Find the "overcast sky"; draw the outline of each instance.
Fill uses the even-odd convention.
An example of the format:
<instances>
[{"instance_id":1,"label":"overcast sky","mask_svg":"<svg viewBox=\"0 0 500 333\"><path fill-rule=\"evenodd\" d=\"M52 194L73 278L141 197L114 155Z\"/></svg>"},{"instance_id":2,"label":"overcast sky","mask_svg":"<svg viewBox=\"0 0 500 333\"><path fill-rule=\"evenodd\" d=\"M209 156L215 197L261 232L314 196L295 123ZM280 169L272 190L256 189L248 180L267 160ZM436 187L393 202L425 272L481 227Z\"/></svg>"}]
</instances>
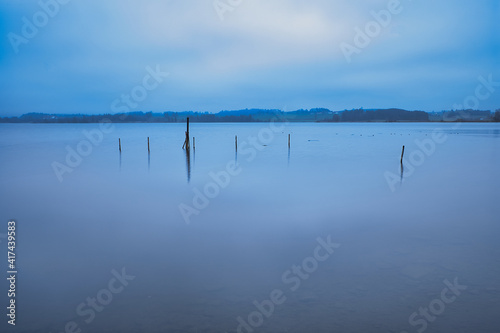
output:
<instances>
[{"instance_id":1,"label":"overcast sky","mask_svg":"<svg viewBox=\"0 0 500 333\"><path fill-rule=\"evenodd\" d=\"M500 0L401 0L399 8L392 5L393 0L254 0L220 0L216 10L213 0L135 0L59 0L68 4L53 6L54 0L41 0L53 4L46 9L51 15L44 14L38 1L0 0L1 51L0 56L0 116L11 116L31 112L60 113L112 113L125 109L157 112L190 110L211 112L247 108L275 108L289 110L304 108L325 107L333 110L394 107L428 111L450 109L474 95L481 77L500 82ZM477 99L480 109L500 109L500 84L488 98ZM389 16L380 14L384 24L374 24L373 12L388 14L388 6L393 12ZM159 84L147 75L157 69L170 75L159 74ZM368 42L356 35L367 28L370 34ZM133 93L128 105L121 97Z\"/></svg>"}]
</instances>

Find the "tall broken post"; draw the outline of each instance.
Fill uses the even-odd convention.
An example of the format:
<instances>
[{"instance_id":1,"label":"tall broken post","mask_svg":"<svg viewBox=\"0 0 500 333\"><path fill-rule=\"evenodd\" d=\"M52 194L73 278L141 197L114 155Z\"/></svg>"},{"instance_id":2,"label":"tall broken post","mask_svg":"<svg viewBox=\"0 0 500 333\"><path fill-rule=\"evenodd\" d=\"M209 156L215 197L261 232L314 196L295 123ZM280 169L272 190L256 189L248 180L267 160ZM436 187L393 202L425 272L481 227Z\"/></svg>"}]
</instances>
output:
<instances>
[{"instance_id":1,"label":"tall broken post","mask_svg":"<svg viewBox=\"0 0 500 333\"><path fill-rule=\"evenodd\" d=\"M190 148L190 144L189 127L189 117L187 117L187 129L185 133L186 135L184 143L182 148L188 150L189 152Z\"/></svg>"},{"instance_id":2,"label":"tall broken post","mask_svg":"<svg viewBox=\"0 0 500 333\"><path fill-rule=\"evenodd\" d=\"M189 117L187 117L187 124L186 139L186 143L187 145L186 144L187 149L190 149L190 143L189 126Z\"/></svg>"}]
</instances>

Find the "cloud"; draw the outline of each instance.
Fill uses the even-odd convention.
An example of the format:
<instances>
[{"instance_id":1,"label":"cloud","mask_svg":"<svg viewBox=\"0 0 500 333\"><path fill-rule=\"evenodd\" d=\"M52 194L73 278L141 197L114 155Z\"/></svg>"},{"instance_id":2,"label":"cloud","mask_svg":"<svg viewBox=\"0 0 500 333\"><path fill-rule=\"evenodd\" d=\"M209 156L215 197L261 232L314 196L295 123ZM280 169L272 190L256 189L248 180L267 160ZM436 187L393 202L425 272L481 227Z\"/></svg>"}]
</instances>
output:
<instances>
[{"instance_id":1,"label":"cloud","mask_svg":"<svg viewBox=\"0 0 500 333\"><path fill-rule=\"evenodd\" d=\"M499 53L497 14L500 6L493 0L474 2L462 0L411 1L401 0L402 12L392 18L390 25L382 30L360 54L354 55L352 63L347 64L339 46L342 42L353 43L356 28L363 29L373 18L372 13L387 8L389 0L346 0L330 1L280 0L270 1L260 0L244 1L220 20L211 0L185 1L143 0L72 1L60 9L59 13L26 45L21 45L19 54L14 53L6 37L2 40L0 88L2 92L0 115L34 112L109 112L110 102L137 84L145 74L145 67L159 65L171 74L164 87L151 95L141 106L148 110L217 110L258 106L300 108L322 106L334 108L351 108L354 96L367 107L386 103L387 98L394 98L393 106L431 110L445 108L469 89L474 89L477 76L493 73L500 77L496 64ZM23 16L31 18L40 8L37 2L4 2L0 3L1 16L0 33L5 37L10 32L20 33ZM500 101L496 95L485 103L484 108L497 108ZM425 87L440 87L442 92L438 97ZM409 99L391 97L391 91Z\"/></svg>"}]
</instances>

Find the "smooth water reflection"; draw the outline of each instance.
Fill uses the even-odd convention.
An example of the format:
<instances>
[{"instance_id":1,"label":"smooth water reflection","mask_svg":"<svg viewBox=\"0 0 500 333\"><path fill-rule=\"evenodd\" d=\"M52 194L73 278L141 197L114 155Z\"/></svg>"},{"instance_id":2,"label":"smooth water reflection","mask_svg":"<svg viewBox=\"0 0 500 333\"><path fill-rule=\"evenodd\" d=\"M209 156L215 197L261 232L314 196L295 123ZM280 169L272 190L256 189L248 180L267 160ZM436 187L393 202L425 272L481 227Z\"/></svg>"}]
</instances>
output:
<instances>
[{"instance_id":1,"label":"smooth water reflection","mask_svg":"<svg viewBox=\"0 0 500 333\"><path fill-rule=\"evenodd\" d=\"M255 332L416 332L422 325L411 326L408 320L413 312L439 298L445 281L457 279L468 288L433 321L428 323L428 332L497 332L500 289L496 286L500 272L499 175L500 138L498 124L463 124L457 129L454 124L289 124L270 139L259 135L269 124L191 124L191 133L196 135L196 152L181 150L185 124L119 124L59 183L51 165L55 160L65 164L67 146L76 147L93 125L0 125L1 219L17 218L19 227L19 326L14 330L1 322L2 331L63 332L65 324L73 319L84 332L237 332L239 316L246 320L257 307L252 303L267 300L274 289L282 290L286 298ZM79 305L108 286L113 271L124 269L135 278L89 323L75 311ZM328 238L341 245L328 259L311 266L318 237ZM300 267L305 261L309 271L286 276L299 277L300 285L295 291L289 289L297 283L282 278L295 265ZM446 140L431 147L428 141L437 128L447 135ZM119 136L126 142L119 157L120 172L116 172L116 141ZM145 162L145 137L151 137L151 152ZM190 208L188 225L179 208L183 204ZM406 145L404 166L400 162L401 146ZM234 145L234 133L240 138L238 152ZM287 142L289 132L293 138L290 149ZM229 173L234 163L239 172ZM394 192L389 185L394 177ZM5 280L0 287L7 291Z\"/></svg>"},{"instance_id":2,"label":"smooth water reflection","mask_svg":"<svg viewBox=\"0 0 500 333\"><path fill-rule=\"evenodd\" d=\"M186 150L185 148L186 160L187 178L187 182L189 183L191 179L191 155L190 150L188 147Z\"/></svg>"}]
</instances>

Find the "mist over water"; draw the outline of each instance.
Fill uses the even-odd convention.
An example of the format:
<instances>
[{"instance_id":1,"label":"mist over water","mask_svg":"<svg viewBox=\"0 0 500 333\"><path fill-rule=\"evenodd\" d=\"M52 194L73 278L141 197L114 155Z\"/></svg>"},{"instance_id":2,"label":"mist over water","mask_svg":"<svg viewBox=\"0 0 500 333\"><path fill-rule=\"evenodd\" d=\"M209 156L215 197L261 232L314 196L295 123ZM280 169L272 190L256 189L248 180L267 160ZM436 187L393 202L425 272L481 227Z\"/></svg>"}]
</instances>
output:
<instances>
[{"instance_id":1,"label":"mist over water","mask_svg":"<svg viewBox=\"0 0 500 333\"><path fill-rule=\"evenodd\" d=\"M59 181L52 162L67 165L68 146L75 151L81 142L90 140L84 134L100 129L98 124L0 124L0 221L5 234L8 219L17 220L18 316L15 330L2 319L0 329L7 332L64 332L66 323L74 321L83 332L236 332L243 319L248 326L239 332L455 332L497 332L500 325L500 288L497 281L500 274L500 206L498 202L500 191L500 124L346 124L279 123L219 124L191 123L190 135L196 137L196 147L187 154L182 148L186 124L114 124L111 131L91 145L91 151ZM87 298L96 298L123 269L130 278L119 293L101 293L113 298L98 310L87 305ZM274 290L281 290L283 303L275 304L269 316L261 310L262 324L252 326L252 315ZM331 254L322 246L319 253L327 259L318 261L314 251L329 237L337 246ZM456 281L467 288L453 293L446 282ZM406 145L402 179L400 161L402 145ZM455 298L449 304L442 299L442 289L448 288L445 300ZM432 303L428 317L419 313ZM190 207L192 214L182 214L180 207ZM1 238L0 248L6 253L6 240ZM0 288L8 290L7 280L1 281ZM293 265L302 267L300 274L294 272ZM235 151L235 134L238 138L238 152ZM3 297L0 304L7 306L7 297ZM147 136L150 140L150 155L147 149ZM7 272L6 258L1 267ZM118 137L123 151L118 152ZM288 133L292 144L288 150ZM415 311L412 325L409 319Z\"/></svg>"}]
</instances>

